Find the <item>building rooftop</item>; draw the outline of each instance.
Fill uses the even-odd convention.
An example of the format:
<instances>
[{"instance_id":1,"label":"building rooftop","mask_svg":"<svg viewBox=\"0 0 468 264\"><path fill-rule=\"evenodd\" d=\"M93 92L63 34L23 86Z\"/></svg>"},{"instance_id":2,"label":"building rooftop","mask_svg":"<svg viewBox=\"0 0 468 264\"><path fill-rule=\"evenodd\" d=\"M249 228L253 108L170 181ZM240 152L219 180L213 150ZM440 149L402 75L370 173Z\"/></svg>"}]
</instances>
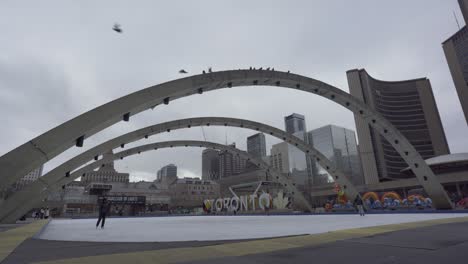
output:
<instances>
[{"instance_id":1,"label":"building rooftop","mask_svg":"<svg viewBox=\"0 0 468 264\"><path fill-rule=\"evenodd\" d=\"M181 184L202 184L206 185L211 184L216 184L216 182L209 180L203 180L199 178L192 178L186 177L182 179L178 178L176 182L176 183Z\"/></svg>"},{"instance_id":2,"label":"building rooftop","mask_svg":"<svg viewBox=\"0 0 468 264\"><path fill-rule=\"evenodd\" d=\"M460 163L464 164L468 162L468 153L453 153L455 154L450 154L442 155L431 158L425 160L428 165L432 167L438 167L438 165L447 165L452 164L452 167L461 165ZM402 172L410 171L410 167L406 167L408 168L403 169Z\"/></svg>"},{"instance_id":3,"label":"building rooftop","mask_svg":"<svg viewBox=\"0 0 468 264\"><path fill-rule=\"evenodd\" d=\"M456 153L454 154L450 154L438 156L431 158L427 159L426 162L429 165L436 165L440 164L445 163L459 162L468 161L468 153Z\"/></svg>"}]
</instances>

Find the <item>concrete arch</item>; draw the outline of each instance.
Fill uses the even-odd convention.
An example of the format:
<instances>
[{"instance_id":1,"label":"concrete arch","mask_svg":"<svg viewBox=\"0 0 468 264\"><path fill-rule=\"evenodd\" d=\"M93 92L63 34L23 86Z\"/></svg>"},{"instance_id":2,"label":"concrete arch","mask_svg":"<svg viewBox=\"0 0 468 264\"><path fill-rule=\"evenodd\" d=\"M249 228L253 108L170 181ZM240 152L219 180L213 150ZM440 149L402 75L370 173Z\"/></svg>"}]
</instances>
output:
<instances>
[{"instance_id":1,"label":"concrete arch","mask_svg":"<svg viewBox=\"0 0 468 264\"><path fill-rule=\"evenodd\" d=\"M44 175L37 181L31 184L27 190L22 190L10 197L0 211L8 211L8 205L21 204L26 202L24 194L27 194L30 199L40 193L51 189L51 186L55 186L63 178L67 178L70 173L93 159L98 159L100 155L111 149L117 148L129 143L155 135L161 133L166 133L174 130L202 126L220 126L239 127L265 133L285 141L297 147L319 163L335 180L345 190L348 197L354 197L360 194L344 173L338 169L322 154L314 148L298 138L277 128L261 123L243 119L220 117L200 117L198 118L190 118L171 121L150 126L133 131L107 141L84 152L65 162Z\"/></svg>"},{"instance_id":2,"label":"concrete arch","mask_svg":"<svg viewBox=\"0 0 468 264\"><path fill-rule=\"evenodd\" d=\"M11 151L0 158L1 177L0 188L11 184L27 173L74 145L82 145L84 139L122 120L128 121L130 116L161 104L167 104L172 100L191 95L218 89L252 85L275 86L300 90L319 95L345 107L353 112L380 133L398 152L409 165L429 196L433 199L434 206L439 209L451 209L452 205L444 189L424 160L406 138L394 126L378 113L370 108L366 104L347 93L335 87L311 78L286 72L259 70L230 70L197 75L167 82L144 89L120 98L96 108L56 127Z\"/></svg>"},{"instance_id":3,"label":"concrete arch","mask_svg":"<svg viewBox=\"0 0 468 264\"><path fill-rule=\"evenodd\" d=\"M165 148L182 147L202 147L228 151L234 154L242 157L252 162L271 175L272 180L279 183L285 187L286 193L292 195L296 201L312 212L312 208L300 191L296 188L294 183L289 179L283 176L284 175L272 168L262 160L257 159L248 153L239 149L216 143L204 141L184 140L178 141L170 141L153 143L139 146L116 153L87 165L71 173L67 177L63 177L52 185L49 185L49 190L59 188L71 182L75 179L83 175L83 173L96 169L108 162L149 151ZM32 186L32 184L26 187L24 192L18 193L17 197L11 201L7 200L0 213L0 222L5 223L10 223L15 221L36 205L41 203L48 193L47 189L37 190L38 185ZM30 199L31 193L36 193L35 199Z\"/></svg>"}]
</instances>

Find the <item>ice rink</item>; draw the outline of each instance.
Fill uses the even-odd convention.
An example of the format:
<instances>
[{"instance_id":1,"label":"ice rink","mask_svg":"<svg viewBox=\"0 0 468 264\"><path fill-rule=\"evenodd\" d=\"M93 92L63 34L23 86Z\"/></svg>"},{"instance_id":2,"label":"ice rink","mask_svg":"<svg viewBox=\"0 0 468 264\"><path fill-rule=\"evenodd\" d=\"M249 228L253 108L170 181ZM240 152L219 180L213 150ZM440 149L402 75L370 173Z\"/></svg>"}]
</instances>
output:
<instances>
[{"instance_id":1,"label":"ice rink","mask_svg":"<svg viewBox=\"0 0 468 264\"><path fill-rule=\"evenodd\" d=\"M272 216L188 216L166 217L130 218L110 218L106 220L105 229L95 229L96 219L62 220L52 220L39 236L39 239L71 241L118 242L159 242L182 241L203 241L248 239L322 233L330 231L363 227L438 219L468 216L468 214L425 214L374 214L361 217L357 215L294 215Z\"/></svg>"}]
</instances>

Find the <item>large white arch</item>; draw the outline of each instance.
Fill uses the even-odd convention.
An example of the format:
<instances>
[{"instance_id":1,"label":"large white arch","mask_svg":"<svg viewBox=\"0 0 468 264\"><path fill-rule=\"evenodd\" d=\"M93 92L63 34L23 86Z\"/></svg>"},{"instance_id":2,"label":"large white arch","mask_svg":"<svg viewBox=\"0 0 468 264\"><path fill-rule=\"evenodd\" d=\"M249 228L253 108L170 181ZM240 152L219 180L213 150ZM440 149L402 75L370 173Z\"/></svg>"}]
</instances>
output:
<instances>
[{"instance_id":1,"label":"large white arch","mask_svg":"<svg viewBox=\"0 0 468 264\"><path fill-rule=\"evenodd\" d=\"M83 173L91 171L109 162L145 152L164 148L183 147L202 147L228 151L245 159L255 164L260 168L265 170L267 174L271 175L271 180L279 183L284 186L286 193L292 196L295 202L297 202L302 206L312 212L312 208L301 192L296 187L292 181L276 170L272 168L262 160L257 159L247 152L228 146L216 143L204 141L182 140L177 141L170 141L153 143L139 146L113 154L85 166L68 175L67 177L62 177L52 185L49 185L48 188L38 189L38 185L29 185L20 193L16 194L15 199L9 200L4 204L0 213L0 223L13 223L19 218L37 205L40 205L47 196L50 190L61 188L75 179L83 175ZM32 194L34 194L34 199L31 199Z\"/></svg>"},{"instance_id":2,"label":"large white arch","mask_svg":"<svg viewBox=\"0 0 468 264\"><path fill-rule=\"evenodd\" d=\"M13 183L21 177L74 145L82 145L84 139L122 120L129 120L130 116L161 104L167 104L172 100L182 97L222 88L230 87L257 85L285 87L300 90L319 95L345 107L353 112L364 120L392 144L392 145L409 165L426 192L433 200L434 206L439 209L451 209L452 205L444 189L422 157L404 136L389 122L378 113L359 100L347 93L335 87L311 78L286 72L259 70L231 70L198 75L171 81L144 89L120 98L96 108L56 127L0 157L1 178L0 187L1 188Z\"/></svg>"}]
</instances>

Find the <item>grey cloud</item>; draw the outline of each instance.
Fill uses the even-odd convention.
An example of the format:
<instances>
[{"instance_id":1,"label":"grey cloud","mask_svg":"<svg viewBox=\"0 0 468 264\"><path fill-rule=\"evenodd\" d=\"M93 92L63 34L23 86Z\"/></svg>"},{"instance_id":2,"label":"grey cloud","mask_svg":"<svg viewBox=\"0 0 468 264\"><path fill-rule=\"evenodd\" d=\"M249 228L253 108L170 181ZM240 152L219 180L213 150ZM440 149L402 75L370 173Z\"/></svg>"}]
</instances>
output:
<instances>
[{"instance_id":1,"label":"grey cloud","mask_svg":"<svg viewBox=\"0 0 468 264\"><path fill-rule=\"evenodd\" d=\"M0 122L7 125L0 132L0 138L11 138L0 142L0 155L55 126L99 105L146 87L181 77L178 71L182 68L196 75L211 65L216 70L269 66L279 70L288 70L324 81L347 91L346 71L353 68L366 68L374 78L390 81L428 77L431 81L452 152L468 151L468 140L465 136L468 132L446 63L440 43L456 31L452 10L459 14L456 1L420 0L374 1L370 0L350 1L251 1L236 1L192 1L178 2L140 1L131 4L125 1L89 1L48 3L32 1L25 6L17 1L1 1L0 6L0 24L2 28L2 41L0 45ZM293 112L305 114L308 130L331 123L354 129L353 114L323 98L291 90L272 87L246 87L206 93L178 100L132 117L131 122L122 122L86 140L84 149L73 148L47 164L46 170L53 168L72 156L113 137L146 126L174 119L203 116L221 116L245 118L284 128L283 117ZM163 165L174 162L181 169L197 174L201 171L200 149L178 149L151 152L116 163L119 170L135 172L135 178L147 178ZM205 127L206 140L219 142L236 141L237 145L245 149L245 138L254 131ZM156 136L140 143L187 138L204 140L200 127ZM112 32L111 27L114 22L120 22L124 31L122 35ZM31 82L41 83L42 93L32 89ZM268 145L276 143L276 139L267 137ZM20 100L21 91L28 91L27 96Z\"/></svg>"},{"instance_id":2,"label":"grey cloud","mask_svg":"<svg viewBox=\"0 0 468 264\"><path fill-rule=\"evenodd\" d=\"M22 143L25 138L29 139L35 136L34 130L40 133L45 132L51 128L49 124L53 123L60 124L68 119L70 113L74 112L74 101L69 92L70 86L70 81L64 72L58 68L35 60L30 58L25 58L13 61L0 60L0 102L2 113L2 124L6 126L2 130L2 152L9 148L13 148Z\"/></svg>"}]
</instances>

